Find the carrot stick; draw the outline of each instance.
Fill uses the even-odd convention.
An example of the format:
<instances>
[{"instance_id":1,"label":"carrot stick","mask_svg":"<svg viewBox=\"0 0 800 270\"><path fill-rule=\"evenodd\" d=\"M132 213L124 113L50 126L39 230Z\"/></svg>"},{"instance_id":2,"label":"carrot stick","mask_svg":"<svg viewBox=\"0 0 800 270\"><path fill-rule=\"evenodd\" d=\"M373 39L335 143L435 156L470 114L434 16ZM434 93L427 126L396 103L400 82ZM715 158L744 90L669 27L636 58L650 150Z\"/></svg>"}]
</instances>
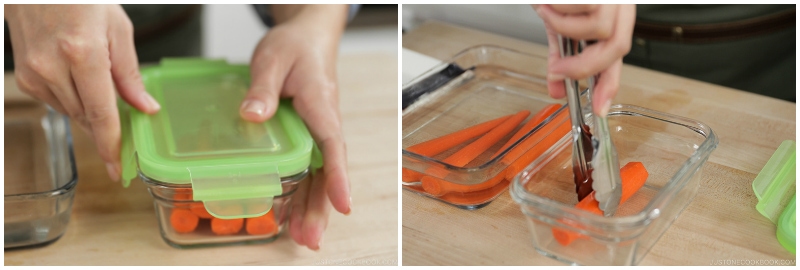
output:
<instances>
[{"instance_id":1,"label":"carrot stick","mask_svg":"<svg viewBox=\"0 0 800 270\"><path fill-rule=\"evenodd\" d=\"M622 182L622 193L620 203L620 205L625 202L643 187L648 177L648 172L641 162L630 162L620 169L620 175ZM578 238L586 238L587 236L580 234L576 232L554 227L552 231L554 237L561 245L566 246ZM578 203L575 207L592 213L598 215L603 215L602 211L599 207L599 203L594 196L595 192L593 192Z\"/></svg>"},{"instance_id":2,"label":"carrot stick","mask_svg":"<svg viewBox=\"0 0 800 270\"><path fill-rule=\"evenodd\" d=\"M246 218L246 232L251 235L260 235L271 234L276 232L278 227L275 221L274 213L271 209L268 213L262 216L253 218Z\"/></svg>"},{"instance_id":3,"label":"carrot stick","mask_svg":"<svg viewBox=\"0 0 800 270\"><path fill-rule=\"evenodd\" d=\"M431 157L456 146L470 139L483 135L499 125L512 116L508 115L469 127L465 129L448 134L407 148L408 151L416 153L420 155Z\"/></svg>"},{"instance_id":4,"label":"carrot stick","mask_svg":"<svg viewBox=\"0 0 800 270\"><path fill-rule=\"evenodd\" d=\"M206 219L210 219L214 217L206 210L206 209L203 203L192 203L190 207L190 210L196 215L200 218Z\"/></svg>"},{"instance_id":5,"label":"carrot stick","mask_svg":"<svg viewBox=\"0 0 800 270\"><path fill-rule=\"evenodd\" d=\"M466 185L458 184L438 179L432 183L428 183L429 186L436 185L440 187L429 187L433 189L441 189L442 194L450 192L470 192L482 190L490 188L496 185L505 179L512 179L507 177L506 173L500 172L494 177L482 183L471 185ZM503 147L501 147L493 157L494 158L504 150L538 125L560 108L561 104L551 104L541 110L535 115L515 134L511 138ZM548 149L551 145L547 145Z\"/></svg>"},{"instance_id":6,"label":"carrot stick","mask_svg":"<svg viewBox=\"0 0 800 270\"><path fill-rule=\"evenodd\" d=\"M547 118L557 111L562 105L560 104L550 104L541 110L535 115L520 129L507 141L493 157L493 158L500 154L500 153L533 129Z\"/></svg>"},{"instance_id":7,"label":"carrot stick","mask_svg":"<svg viewBox=\"0 0 800 270\"><path fill-rule=\"evenodd\" d=\"M229 235L238 233L242 228L244 223L244 219L240 218L234 219L227 219L211 218L211 226L212 232L218 235Z\"/></svg>"},{"instance_id":8,"label":"carrot stick","mask_svg":"<svg viewBox=\"0 0 800 270\"><path fill-rule=\"evenodd\" d=\"M188 233L194 231L197 226L199 222L199 218L193 213L189 210L185 209L176 208L172 210L170 217L170 222L174 230L179 233Z\"/></svg>"},{"instance_id":9,"label":"carrot stick","mask_svg":"<svg viewBox=\"0 0 800 270\"><path fill-rule=\"evenodd\" d=\"M512 116L513 115L508 115L478 124L425 142L411 146L407 150L421 155L430 157L436 155L460 144L468 140L486 133L493 129ZM402 174L402 178L403 182L415 182L419 181L423 174L403 167Z\"/></svg>"},{"instance_id":10,"label":"carrot stick","mask_svg":"<svg viewBox=\"0 0 800 270\"><path fill-rule=\"evenodd\" d=\"M402 181L405 182L417 182L424 175L420 173L407 168L403 168L402 171Z\"/></svg>"},{"instance_id":11,"label":"carrot stick","mask_svg":"<svg viewBox=\"0 0 800 270\"><path fill-rule=\"evenodd\" d=\"M533 134L508 153L503 159L503 163L510 163L505 172L506 179L512 179L521 171L550 148L564 136L571 131L571 123L568 118L568 111L564 110L550 122L541 128L537 133Z\"/></svg>"},{"instance_id":12,"label":"carrot stick","mask_svg":"<svg viewBox=\"0 0 800 270\"><path fill-rule=\"evenodd\" d=\"M531 112L524 110L519 112L490 131L480 138L443 160L443 162L460 167L466 165L477 157L482 153L486 151L509 133L526 118ZM437 196L444 194L445 189L441 187L450 183L441 179L447 174L445 173L432 173L439 170L429 170L427 176L422 177L421 181L423 187L429 194Z\"/></svg>"}]
</instances>

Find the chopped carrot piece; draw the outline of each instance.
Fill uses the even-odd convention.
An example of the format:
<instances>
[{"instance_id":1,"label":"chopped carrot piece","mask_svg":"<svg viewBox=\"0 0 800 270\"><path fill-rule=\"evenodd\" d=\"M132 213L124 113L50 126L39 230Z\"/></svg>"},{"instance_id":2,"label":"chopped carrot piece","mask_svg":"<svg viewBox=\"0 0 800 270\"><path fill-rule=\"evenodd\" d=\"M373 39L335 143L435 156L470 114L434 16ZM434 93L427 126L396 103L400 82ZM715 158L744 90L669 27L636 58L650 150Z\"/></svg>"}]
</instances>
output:
<instances>
[{"instance_id":1,"label":"chopped carrot piece","mask_svg":"<svg viewBox=\"0 0 800 270\"><path fill-rule=\"evenodd\" d=\"M620 169L620 175L622 182L622 193L620 203L620 205L625 202L644 186L649 175L648 172L641 162L630 162ZM586 238L587 236L560 228L554 227L552 231L554 238L562 245L566 246L578 238ZM599 203L594 196L594 191L578 203L575 207L592 213L598 215L603 215L602 211L599 207Z\"/></svg>"},{"instance_id":2,"label":"chopped carrot piece","mask_svg":"<svg viewBox=\"0 0 800 270\"><path fill-rule=\"evenodd\" d=\"M258 235L273 234L277 232L278 227L275 221L273 209L268 212L268 213L262 216L253 218L246 218L246 233L253 235Z\"/></svg>"},{"instance_id":3,"label":"chopped carrot piece","mask_svg":"<svg viewBox=\"0 0 800 270\"><path fill-rule=\"evenodd\" d=\"M195 230L199 222L199 217L190 211L190 210L177 208L172 210L170 217L170 222L174 230L179 233L187 233L191 232Z\"/></svg>"},{"instance_id":4,"label":"chopped carrot piece","mask_svg":"<svg viewBox=\"0 0 800 270\"><path fill-rule=\"evenodd\" d=\"M211 226L212 232L218 235L230 235L238 233L242 228L244 224L244 219L240 218L234 219L220 219L215 217L211 219Z\"/></svg>"},{"instance_id":5,"label":"chopped carrot piece","mask_svg":"<svg viewBox=\"0 0 800 270\"><path fill-rule=\"evenodd\" d=\"M192 203L190 207L190 210L199 217L205 219L210 219L214 217L206 210L206 209L203 203Z\"/></svg>"}]
</instances>

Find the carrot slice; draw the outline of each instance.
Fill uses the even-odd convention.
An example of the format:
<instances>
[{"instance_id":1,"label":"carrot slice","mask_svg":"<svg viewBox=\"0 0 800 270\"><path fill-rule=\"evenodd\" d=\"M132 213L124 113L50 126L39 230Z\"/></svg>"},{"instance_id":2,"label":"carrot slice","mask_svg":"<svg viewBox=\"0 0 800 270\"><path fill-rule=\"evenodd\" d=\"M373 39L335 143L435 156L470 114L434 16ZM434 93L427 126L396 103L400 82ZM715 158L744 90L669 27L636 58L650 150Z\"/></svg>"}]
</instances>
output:
<instances>
[{"instance_id":1,"label":"carrot slice","mask_svg":"<svg viewBox=\"0 0 800 270\"><path fill-rule=\"evenodd\" d=\"M433 139L407 148L408 151L421 155L430 157L438 154L456 146L468 140L482 135L488 132L498 126L512 116L509 115L498 118L482 123Z\"/></svg>"},{"instance_id":2,"label":"carrot slice","mask_svg":"<svg viewBox=\"0 0 800 270\"><path fill-rule=\"evenodd\" d=\"M523 121L531 113L526 110L522 110L490 131L480 138L443 160L446 163L456 166L464 166L486 151L509 133ZM430 194L438 196L444 194L446 190L441 186L448 185L443 183L450 183L441 179L446 176L446 172L440 173L441 170L429 170L427 176L421 177L422 187Z\"/></svg>"},{"instance_id":3,"label":"carrot slice","mask_svg":"<svg viewBox=\"0 0 800 270\"><path fill-rule=\"evenodd\" d=\"M187 233L191 232L195 230L199 222L199 217L190 211L190 210L177 208L172 210L170 217L170 222L174 230L179 233Z\"/></svg>"},{"instance_id":4,"label":"carrot slice","mask_svg":"<svg viewBox=\"0 0 800 270\"><path fill-rule=\"evenodd\" d=\"M212 232L218 235L230 235L238 233L242 228L244 223L244 219L240 218L234 219L227 219L211 218L211 226Z\"/></svg>"},{"instance_id":5,"label":"carrot slice","mask_svg":"<svg viewBox=\"0 0 800 270\"><path fill-rule=\"evenodd\" d=\"M649 175L648 172L641 162L630 162L620 169L620 175L622 182L622 193L620 203L620 205L625 202L643 187ZM554 227L552 231L554 237L561 245L566 246L578 238L587 238L587 236L580 234L576 232ZM575 207L592 213L598 215L603 215L602 211L599 207L599 203L594 196L595 192L593 192L578 203Z\"/></svg>"},{"instance_id":6,"label":"carrot slice","mask_svg":"<svg viewBox=\"0 0 800 270\"><path fill-rule=\"evenodd\" d=\"M259 235L272 234L277 232L278 227L275 221L274 213L271 209L268 213L262 216L253 218L246 218L246 233L253 235Z\"/></svg>"},{"instance_id":7,"label":"carrot slice","mask_svg":"<svg viewBox=\"0 0 800 270\"><path fill-rule=\"evenodd\" d=\"M189 201L193 201L193 195L191 189L182 189L174 191L176 192L173 196L173 200L177 202L172 203L174 207L184 208L188 208L190 205Z\"/></svg>"},{"instance_id":8,"label":"carrot slice","mask_svg":"<svg viewBox=\"0 0 800 270\"><path fill-rule=\"evenodd\" d=\"M214 217L206 210L206 209L203 203L192 203L190 207L190 210L199 217L205 219L210 219Z\"/></svg>"},{"instance_id":9,"label":"carrot slice","mask_svg":"<svg viewBox=\"0 0 800 270\"><path fill-rule=\"evenodd\" d=\"M454 183L440 179L435 179L438 181L430 181L428 184L430 189L440 191L441 194L452 192L470 192L482 190L490 188L504 180L513 178L508 178L506 173L500 172L494 177L482 183L471 185L464 185ZM511 138L503 147L501 147L493 157L495 157L538 125L560 108L563 105L557 104L551 104L542 109L535 115L515 134ZM548 149L552 144L544 146ZM540 147L538 143L536 147ZM531 136L536 136L538 133ZM423 182L423 187L426 185ZM539 130L546 130L543 128Z\"/></svg>"}]
</instances>

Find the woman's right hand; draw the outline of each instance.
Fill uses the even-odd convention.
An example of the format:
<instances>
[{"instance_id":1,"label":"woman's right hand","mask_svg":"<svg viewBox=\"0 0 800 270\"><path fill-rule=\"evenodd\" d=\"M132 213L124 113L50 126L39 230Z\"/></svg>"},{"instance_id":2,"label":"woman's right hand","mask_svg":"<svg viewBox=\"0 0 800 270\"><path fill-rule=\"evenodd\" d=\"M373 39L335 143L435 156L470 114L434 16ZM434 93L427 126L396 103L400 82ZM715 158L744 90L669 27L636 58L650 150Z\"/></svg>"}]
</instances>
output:
<instances>
[{"instance_id":1,"label":"woman's right hand","mask_svg":"<svg viewBox=\"0 0 800 270\"><path fill-rule=\"evenodd\" d=\"M623 57L630 51L633 29L635 21L635 5L533 5L535 10L544 21L547 32L549 52L548 63L548 88L551 96L555 98L561 98L565 96L565 92L563 80L567 78L576 79L584 79L596 74L600 75L593 92L592 102L595 115L605 116L609 110L611 102L618 90ZM595 44L588 46L581 54L567 58L561 59L558 43L558 34L577 40L598 40Z\"/></svg>"},{"instance_id":2,"label":"woman's right hand","mask_svg":"<svg viewBox=\"0 0 800 270\"><path fill-rule=\"evenodd\" d=\"M120 126L116 102L115 88L125 102L146 113L154 113L161 109L159 105L145 90L140 78L138 62L133 40L133 25L120 5L6 5L5 9L14 55L16 81L21 90L48 104L57 111L68 116L93 138L110 176L115 181L119 179L121 171L120 161Z\"/></svg>"}]
</instances>

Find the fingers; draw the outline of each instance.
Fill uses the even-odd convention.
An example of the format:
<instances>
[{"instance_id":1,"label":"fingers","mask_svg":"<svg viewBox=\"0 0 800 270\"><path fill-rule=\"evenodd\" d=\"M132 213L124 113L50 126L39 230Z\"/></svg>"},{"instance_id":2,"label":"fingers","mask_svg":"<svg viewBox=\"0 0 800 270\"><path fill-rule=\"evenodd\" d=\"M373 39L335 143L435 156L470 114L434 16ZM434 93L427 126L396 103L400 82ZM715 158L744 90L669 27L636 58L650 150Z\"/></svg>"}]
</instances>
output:
<instances>
[{"instance_id":1,"label":"fingers","mask_svg":"<svg viewBox=\"0 0 800 270\"><path fill-rule=\"evenodd\" d=\"M575 39L608 39L613 33L616 15L618 9L618 5L600 5L589 13L561 13L554 10L552 6L546 5L538 8L538 13L547 24L556 32L568 37Z\"/></svg>"},{"instance_id":2,"label":"fingers","mask_svg":"<svg viewBox=\"0 0 800 270\"><path fill-rule=\"evenodd\" d=\"M330 178L323 172L314 175L308 194L307 204L305 216L303 222L302 231L305 245L312 250L318 250L321 244L323 233L327 226L330 209L328 202L328 198L326 190L326 185Z\"/></svg>"},{"instance_id":3,"label":"fingers","mask_svg":"<svg viewBox=\"0 0 800 270\"><path fill-rule=\"evenodd\" d=\"M591 4L553 4L549 5L553 10L559 13L564 14L573 14L590 13L599 9L601 5Z\"/></svg>"},{"instance_id":4,"label":"fingers","mask_svg":"<svg viewBox=\"0 0 800 270\"><path fill-rule=\"evenodd\" d=\"M244 119L254 122L261 122L265 121L273 116L277 108L282 87L285 79L288 73L291 68L291 64L285 60L290 57L281 56L271 52L270 48L264 48L256 51L251 62L251 86L240 108L240 114Z\"/></svg>"},{"instance_id":5,"label":"fingers","mask_svg":"<svg viewBox=\"0 0 800 270\"><path fill-rule=\"evenodd\" d=\"M292 199L292 210L289 221L289 230L291 238L299 245L306 245L303 234L303 226L305 214L306 213L307 201L311 179L306 181L302 181L298 184L298 188L295 192Z\"/></svg>"},{"instance_id":6,"label":"fingers","mask_svg":"<svg viewBox=\"0 0 800 270\"><path fill-rule=\"evenodd\" d=\"M593 106L594 113L602 117L606 116L611 105L611 101L615 96L618 91L621 73L622 64L622 60L620 59L614 63L605 71L601 74L594 89L592 99L592 104L602 104L599 106Z\"/></svg>"},{"instance_id":7,"label":"fingers","mask_svg":"<svg viewBox=\"0 0 800 270\"><path fill-rule=\"evenodd\" d=\"M85 118L91 127L100 156L105 161L108 172L112 180L118 181L121 171L119 161L120 135L120 126L116 104L116 97L111 72L111 65L107 44L90 40L83 43L72 44L69 56L72 64L70 68L71 74L84 108Z\"/></svg>"},{"instance_id":8,"label":"fingers","mask_svg":"<svg viewBox=\"0 0 800 270\"><path fill-rule=\"evenodd\" d=\"M575 79L582 79L593 75L599 73L607 68L630 51L630 43L635 15L635 7L631 5L623 5L620 9L615 26L614 34L608 39L600 41L587 47L581 54L567 58L558 60L549 67L550 72L555 73L555 76L564 76Z\"/></svg>"},{"instance_id":9,"label":"fingers","mask_svg":"<svg viewBox=\"0 0 800 270\"><path fill-rule=\"evenodd\" d=\"M554 77L568 77L574 79L583 79L598 73L606 69L612 64L624 56L622 49L616 48L617 45L608 43L599 43L587 47L582 53L556 61L553 65L549 67L550 71L555 74Z\"/></svg>"},{"instance_id":10,"label":"fingers","mask_svg":"<svg viewBox=\"0 0 800 270\"><path fill-rule=\"evenodd\" d=\"M351 205L349 181L347 175L346 150L341 128L338 110L336 103L330 101L336 99L334 90L324 90L332 86L320 86L312 88L302 89L300 96L296 96L293 102L298 114L303 118L322 153L324 163L323 168L327 183L327 194L335 209L340 213L349 214L351 210Z\"/></svg>"},{"instance_id":11,"label":"fingers","mask_svg":"<svg viewBox=\"0 0 800 270\"><path fill-rule=\"evenodd\" d=\"M130 20L126 17L122 17L123 22L116 24L117 30L110 33L109 50L111 62L111 73L121 98L137 109L148 114L152 114L160 110L160 106L156 100L146 91L141 80L136 52L133 39L133 29Z\"/></svg>"},{"instance_id":12,"label":"fingers","mask_svg":"<svg viewBox=\"0 0 800 270\"><path fill-rule=\"evenodd\" d=\"M566 95L564 83L564 76L560 74L552 72L552 68L555 62L561 59L559 47L556 34L548 28L546 28L548 44L548 72L547 79L548 91L551 97L557 99L563 98Z\"/></svg>"}]
</instances>

